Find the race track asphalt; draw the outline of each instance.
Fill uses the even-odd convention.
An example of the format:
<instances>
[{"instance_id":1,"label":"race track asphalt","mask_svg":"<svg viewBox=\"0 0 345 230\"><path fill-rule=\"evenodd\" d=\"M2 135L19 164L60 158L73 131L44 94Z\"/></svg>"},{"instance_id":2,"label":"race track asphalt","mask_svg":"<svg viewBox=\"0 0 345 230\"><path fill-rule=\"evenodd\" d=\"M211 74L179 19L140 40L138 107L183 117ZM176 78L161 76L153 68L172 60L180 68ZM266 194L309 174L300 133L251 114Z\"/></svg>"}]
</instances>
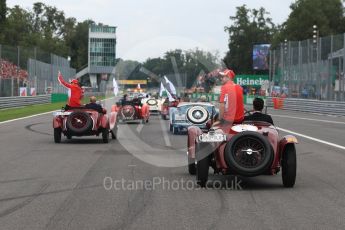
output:
<instances>
[{"instance_id":1,"label":"race track asphalt","mask_svg":"<svg viewBox=\"0 0 345 230\"><path fill-rule=\"evenodd\" d=\"M120 124L118 140L112 140L107 144L103 144L100 137L93 137L65 139L59 144L53 143L52 115L48 114L7 123L0 124L0 229L34 229L227 229L345 229L345 150L317 141L297 136L300 143L297 146L298 166L296 186L288 190L282 186L281 175L247 178L230 176L212 175L210 169L210 186L206 189L201 189L194 184L195 178L189 175L186 168L186 135L171 135L168 130L168 122L162 120L157 116L152 116L148 124ZM269 110L277 127L305 135L341 146L345 146L345 118L295 112ZM227 185L227 189L219 189L219 183ZM281 136L287 134L280 131Z\"/></svg>"}]
</instances>

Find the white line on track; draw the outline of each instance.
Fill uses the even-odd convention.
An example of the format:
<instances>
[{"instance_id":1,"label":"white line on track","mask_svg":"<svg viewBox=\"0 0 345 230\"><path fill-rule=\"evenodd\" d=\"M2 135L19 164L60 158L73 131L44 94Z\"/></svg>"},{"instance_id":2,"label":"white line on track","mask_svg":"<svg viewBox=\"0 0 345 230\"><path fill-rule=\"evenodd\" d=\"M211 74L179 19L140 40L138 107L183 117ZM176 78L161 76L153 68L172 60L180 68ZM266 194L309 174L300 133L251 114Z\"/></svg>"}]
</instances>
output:
<instances>
[{"instance_id":1,"label":"white line on track","mask_svg":"<svg viewBox=\"0 0 345 230\"><path fill-rule=\"evenodd\" d=\"M345 122L334 121L324 120L309 118L298 117L283 115L277 115L271 114L272 116L277 117L287 118L298 119L303 120L314 121L328 123L340 124L344 124L345 126Z\"/></svg>"},{"instance_id":2,"label":"white line on track","mask_svg":"<svg viewBox=\"0 0 345 230\"><path fill-rule=\"evenodd\" d=\"M169 137L167 133L169 132L166 127L166 124L162 119L158 119L160 120L161 127L163 132L163 135L166 147L167 146L171 146L171 143Z\"/></svg>"},{"instance_id":3,"label":"white line on track","mask_svg":"<svg viewBox=\"0 0 345 230\"><path fill-rule=\"evenodd\" d=\"M139 124L136 130L137 130L138 133L142 133L141 132L144 126L143 124Z\"/></svg>"},{"instance_id":4,"label":"white line on track","mask_svg":"<svg viewBox=\"0 0 345 230\"><path fill-rule=\"evenodd\" d=\"M49 114L55 112L53 111L57 111L58 110L54 110L52 111L51 111L43 113L33 115L20 118L9 120L0 122L0 124L10 123L11 122L25 119L39 116Z\"/></svg>"},{"instance_id":5,"label":"white line on track","mask_svg":"<svg viewBox=\"0 0 345 230\"><path fill-rule=\"evenodd\" d=\"M276 127L277 129L282 131L285 132L308 139L314 141L324 144L334 147L344 150L345 150L345 146L338 145L333 143L329 142L319 139L312 137L299 133L289 130L278 127Z\"/></svg>"}]
</instances>

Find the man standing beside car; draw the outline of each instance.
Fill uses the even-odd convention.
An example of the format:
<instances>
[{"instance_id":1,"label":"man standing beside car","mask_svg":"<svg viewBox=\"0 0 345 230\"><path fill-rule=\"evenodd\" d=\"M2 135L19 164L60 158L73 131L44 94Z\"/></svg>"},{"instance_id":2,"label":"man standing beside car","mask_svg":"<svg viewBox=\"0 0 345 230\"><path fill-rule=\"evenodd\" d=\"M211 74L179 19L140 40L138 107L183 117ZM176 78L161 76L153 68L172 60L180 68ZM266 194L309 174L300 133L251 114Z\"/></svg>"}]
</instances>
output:
<instances>
[{"instance_id":1,"label":"man standing beside car","mask_svg":"<svg viewBox=\"0 0 345 230\"><path fill-rule=\"evenodd\" d=\"M235 74L231 69L227 69L222 72L220 72L222 84L219 104L219 123L214 124L238 124L243 122L244 116L243 90L241 86L235 83L234 82Z\"/></svg>"}]
</instances>

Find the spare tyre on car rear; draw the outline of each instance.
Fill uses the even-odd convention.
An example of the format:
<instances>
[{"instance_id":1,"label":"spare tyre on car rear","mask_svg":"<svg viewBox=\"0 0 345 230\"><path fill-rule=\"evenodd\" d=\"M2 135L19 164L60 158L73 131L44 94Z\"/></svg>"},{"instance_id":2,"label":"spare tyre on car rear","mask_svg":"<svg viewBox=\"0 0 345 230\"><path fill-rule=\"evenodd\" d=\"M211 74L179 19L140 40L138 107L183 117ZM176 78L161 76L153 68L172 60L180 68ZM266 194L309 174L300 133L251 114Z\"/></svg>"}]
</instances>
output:
<instances>
[{"instance_id":1,"label":"spare tyre on car rear","mask_svg":"<svg viewBox=\"0 0 345 230\"><path fill-rule=\"evenodd\" d=\"M187 116L186 116L188 120L189 121L194 124L202 124L206 122L209 118L209 115L208 110L201 106L194 106L190 108L189 108L187 112Z\"/></svg>"},{"instance_id":2,"label":"spare tyre on car rear","mask_svg":"<svg viewBox=\"0 0 345 230\"><path fill-rule=\"evenodd\" d=\"M68 116L66 124L68 131L70 131L75 134L82 134L91 130L93 125L93 122L91 117L88 113L81 111L77 111L73 112Z\"/></svg>"},{"instance_id":3,"label":"spare tyre on car rear","mask_svg":"<svg viewBox=\"0 0 345 230\"><path fill-rule=\"evenodd\" d=\"M122 107L121 114L123 118L134 118L135 114L135 107L132 105L125 105Z\"/></svg>"},{"instance_id":4,"label":"spare tyre on car rear","mask_svg":"<svg viewBox=\"0 0 345 230\"><path fill-rule=\"evenodd\" d=\"M245 176L256 176L264 174L268 170L272 163L274 156L271 145L270 144L266 137L259 133L251 131L244 131L233 136L227 144L225 148L224 153L225 160L229 168L231 174L235 174Z\"/></svg>"},{"instance_id":5,"label":"spare tyre on car rear","mask_svg":"<svg viewBox=\"0 0 345 230\"><path fill-rule=\"evenodd\" d=\"M148 99L146 103L151 106L154 106L158 104L157 100L153 99L149 99L149 101Z\"/></svg>"}]
</instances>

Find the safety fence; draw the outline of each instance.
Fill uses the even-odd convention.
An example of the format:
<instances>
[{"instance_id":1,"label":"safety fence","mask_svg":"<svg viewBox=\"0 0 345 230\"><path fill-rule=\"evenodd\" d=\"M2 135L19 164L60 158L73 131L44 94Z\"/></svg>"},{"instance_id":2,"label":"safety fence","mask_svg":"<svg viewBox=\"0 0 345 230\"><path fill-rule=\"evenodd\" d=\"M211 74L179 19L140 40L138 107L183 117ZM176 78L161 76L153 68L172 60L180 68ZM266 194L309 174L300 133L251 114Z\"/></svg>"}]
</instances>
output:
<instances>
[{"instance_id":1,"label":"safety fence","mask_svg":"<svg viewBox=\"0 0 345 230\"><path fill-rule=\"evenodd\" d=\"M21 107L31 105L42 104L51 103L51 96L50 94L48 95L31 96L21 97L0 97L0 109L10 108L17 107Z\"/></svg>"},{"instance_id":2,"label":"safety fence","mask_svg":"<svg viewBox=\"0 0 345 230\"><path fill-rule=\"evenodd\" d=\"M36 96L14 97L0 97L0 109L5 109L10 108L21 107L31 105L43 104L52 103L63 102L67 102L68 96L66 93L55 93L51 94L41 95ZM95 96L98 98L108 96L103 92L86 92L84 95L85 100L87 103L87 98L91 96ZM113 95L108 95L111 96Z\"/></svg>"},{"instance_id":3,"label":"safety fence","mask_svg":"<svg viewBox=\"0 0 345 230\"><path fill-rule=\"evenodd\" d=\"M286 41L275 49L271 50L270 55L270 67L269 69L271 85L271 95L284 95L290 98L312 99L332 101L345 101L345 34L338 34L325 37L318 37L302 41Z\"/></svg>"},{"instance_id":4,"label":"safety fence","mask_svg":"<svg viewBox=\"0 0 345 230\"><path fill-rule=\"evenodd\" d=\"M285 110L305 112L312 113L316 113L332 115L345 116L345 102L326 101L314 100L301 99L291 98L286 98L268 97L267 99L267 103L268 107L272 107L276 109L281 109Z\"/></svg>"},{"instance_id":5,"label":"safety fence","mask_svg":"<svg viewBox=\"0 0 345 230\"><path fill-rule=\"evenodd\" d=\"M32 95L32 91L35 95L48 94L54 92L63 92L63 87L58 83L57 78L58 70L62 73L66 80L72 77L76 74L76 70L70 67L69 59L58 56L52 53L46 52L35 47L29 47L11 46L0 44L0 97L20 96L24 93L28 95Z\"/></svg>"}]
</instances>

